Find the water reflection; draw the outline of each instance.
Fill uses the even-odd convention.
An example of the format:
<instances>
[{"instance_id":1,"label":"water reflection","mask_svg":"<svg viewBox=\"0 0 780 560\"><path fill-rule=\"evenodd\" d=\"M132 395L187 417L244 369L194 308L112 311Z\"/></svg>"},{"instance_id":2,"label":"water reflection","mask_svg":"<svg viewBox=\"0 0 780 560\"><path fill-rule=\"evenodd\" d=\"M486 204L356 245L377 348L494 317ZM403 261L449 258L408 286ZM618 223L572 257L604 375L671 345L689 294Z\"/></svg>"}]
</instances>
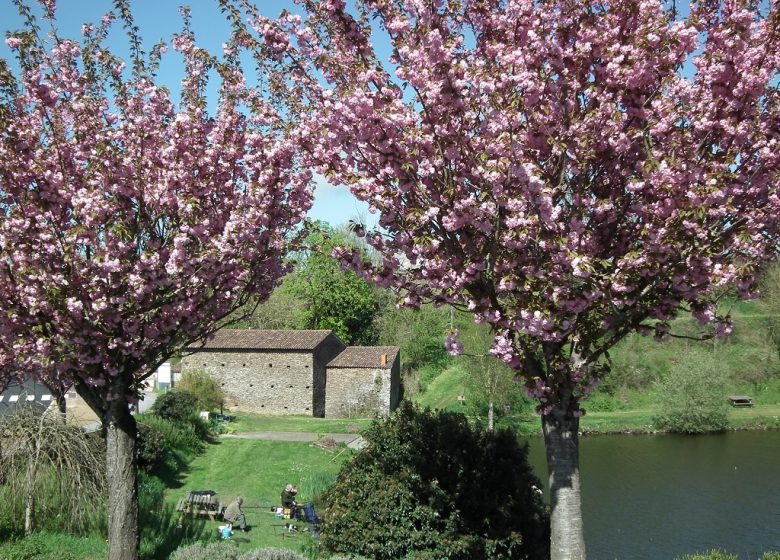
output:
<instances>
[{"instance_id":1,"label":"water reflection","mask_svg":"<svg viewBox=\"0 0 780 560\"><path fill-rule=\"evenodd\" d=\"M594 436L581 439L581 470L583 489L583 508L588 556L595 560L670 560L685 553L721 548L746 560L756 560L767 550L780 550L780 431L762 431L691 437L665 435L661 436ZM543 446L541 440L531 440L530 460L535 470L546 485L547 475Z\"/></svg>"}]
</instances>

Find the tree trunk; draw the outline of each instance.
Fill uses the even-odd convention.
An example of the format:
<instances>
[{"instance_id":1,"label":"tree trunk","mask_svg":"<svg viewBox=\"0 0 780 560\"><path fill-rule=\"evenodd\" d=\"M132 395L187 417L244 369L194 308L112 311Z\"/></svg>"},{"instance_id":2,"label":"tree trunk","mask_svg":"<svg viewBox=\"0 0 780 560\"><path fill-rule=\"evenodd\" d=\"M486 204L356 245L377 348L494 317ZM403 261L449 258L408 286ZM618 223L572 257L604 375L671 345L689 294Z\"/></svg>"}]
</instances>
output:
<instances>
[{"instance_id":1,"label":"tree trunk","mask_svg":"<svg viewBox=\"0 0 780 560\"><path fill-rule=\"evenodd\" d=\"M25 535L28 536L35 530L35 510L37 477L41 452L41 443L44 433L45 414L42 414L38 420L38 427L37 434L33 436L32 447L26 473L25 519Z\"/></svg>"},{"instance_id":2,"label":"tree trunk","mask_svg":"<svg viewBox=\"0 0 780 560\"><path fill-rule=\"evenodd\" d=\"M136 451L137 431L136 422L129 409L129 404L125 398L121 396L110 403L105 419L106 425L108 498L108 560L137 560L139 552L138 501Z\"/></svg>"},{"instance_id":3,"label":"tree trunk","mask_svg":"<svg viewBox=\"0 0 780 560\"><path fill-rule=\"evenodd\" d=\"M37 461L37 456L36 459L31 459L28 463L27 467L26 480L25 513L24 526L25 536L29 536L35 529L34 521L35 507L35 492Z\"/></svg>"},{"instance_id":4,"label":"tree trunk","mask_svg":"<svg viewBox=\"0 0 780 560\"><path fill-rule=\"evenodd\" d=\"M494 404L492 399L489 400L488 417L488 424L487 428L490 433L494 430Z\"/></svg>"},{"instance_id":5,"label":"tree trunk","mask_svg":"<svg viewBox=\"0 0 780 560\"><path fill-rule=\"evenodd\" d=\"M57 408L63 419L65 419L66 415L66 399L64 393L57 393L56 398Z\"/></svg>"},{"instance_id":6,"label":"tree trunk","mask_svg":"<svg viewBox=\"0 0 780 560\"><path fill-rule=\"evenodd\" d=\"M549 485L551 500L551 560L584 560L586 556L581 505L578 433L579 418L574 416L572 412L563 407L556 407L548 414L542 416L542 424L545 442L549 474Z\"/></svg>"}]
</instances>

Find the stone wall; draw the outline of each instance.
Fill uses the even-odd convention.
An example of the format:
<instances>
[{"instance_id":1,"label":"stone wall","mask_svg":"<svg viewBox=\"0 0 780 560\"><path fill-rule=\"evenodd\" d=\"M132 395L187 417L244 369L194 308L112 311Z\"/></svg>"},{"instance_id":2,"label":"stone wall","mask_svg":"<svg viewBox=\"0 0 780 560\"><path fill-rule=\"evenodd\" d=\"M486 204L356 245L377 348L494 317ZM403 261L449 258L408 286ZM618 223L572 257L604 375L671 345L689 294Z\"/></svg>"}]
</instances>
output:
<instances>
[{"instance_id":1,"label":"stone wall","mask_svg":"<svg viewBox=\"0 0 780 560\"><path fill-rule=\"evenodd\" d=\"M324 390L316 386L324 386L324 375L320 373L311 351L203 350L182 358L182 371L203 370L219 383L226 395L228 408L267 414L316 415L315 411L324 410Z\"/></svg>"},{"instance_id":2,"label":"stone wall","mask_svg":"<svg viewBox=\"0 0 780 560\"><path fill-rule=\"evenodd\" d=\"M389 368L329 367L328 371L326 387L327 398L325 408L325 418L359 417L386 416L397 407L400 397L400 365L397 358Z\"/></svg>"},{"instance_id":3,"label":"stone wall","mask_svg":"<svg viewBox=\"0 0 780 560\"><path fill-rule=\"evenodd\" d=\"M346 347L340 339L331 333L326 338L314 351L314 370L315 380L313 398L314 405L313 414L316 417L324 417L326 413L327 389L327 378L328 370L326 366L333 358L343 351Z\"/></svg>"}]
</instances>

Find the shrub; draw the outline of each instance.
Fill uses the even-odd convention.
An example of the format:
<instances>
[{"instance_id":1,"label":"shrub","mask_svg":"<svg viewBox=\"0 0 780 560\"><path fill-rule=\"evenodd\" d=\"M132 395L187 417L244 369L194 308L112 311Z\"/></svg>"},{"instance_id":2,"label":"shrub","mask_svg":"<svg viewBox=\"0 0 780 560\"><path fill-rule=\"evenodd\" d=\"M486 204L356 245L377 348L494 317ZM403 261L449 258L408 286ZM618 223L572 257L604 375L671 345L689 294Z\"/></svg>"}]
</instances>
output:
<instances>
[{"instance_id":1,"label":"shrub","mask_svg":"<svg viewBox=\"0 0 780 560\"><path fill-rule=\"evenodd\" d=\"M239 560L239 553L236 543L230 541L205 544L197 543L181 547L175 550L171 555L169 560Z\"/></svg>"},{"instance_id":2,"label":"shrub","mask_svg":"<svg viewBox=\"0 0 780 560\"><path fill-rule=\"evenodd\" d=\"M712 550L705 553L697 553L680 557L676 560L738 560L738 557L736 555L732 555L720 550Z\"/></svg>"},{"instance_id":3,"label":"shrub","mask_svg":"<svg viewBox=\"0 0 780 560\"><path fill-rule=\"evenodd\" d=\"M235 543L231 541L207 544L197 543L179 548L170 556L170 560L306 560L304 556L291 550L275 548L267 548L255 549L240 553Z\"/></svg>"},{"instance_id":4,"label":"shrub","mask_svg":"<svg viewBox=\"0 0 780 560\"><path fill-rule=\"evenodd\" d=\"M150 429L161 435L167 452L183 456L189 460L203 450L204 444L204 433L202 427L202 422L192 423L179 423L152 415L137 415L139 425L144 424Z\"/></svg>"},{"instance_id":5,"label":"shrub","mask_svg":"<svg viewBox=\"0 0 780 560\"><path fill-rule=\"evenodd\" d=\"M771 552L765 552L762 556L760 560L780 560L780 552L773 552L769 551Z\"/></svg>"},{"instance_id":6,"label":"shrub","mask_svg":"<svg viewBox=\"0 0 780 560\"><path fill-rule=\"evenodd\" d=\"M269 548L264 548L260 549L255 549L246 552L239 557L239 560L306 560L306 558L300 554L287 549Z\"/></svg>"},{"instance_id":7,"label":"shrub","mask_svg":"<svg viewBox=\"0 0 780 560\"><path fill-rule=\"evenodd\" d=\"M548 557L549 537L549 518L536 487L540 485L527 463L527 448L519 445L516 436L509 431L487 432L472 429L463 415L457 413L421 411L406 401L387 421L377 421L366 431L367 446L343 467L336 482L322 497L324 523L321 533L321 549L329 553L358 554L378 560L412 557L419 560L450 559L542 559Z\"/></svg>"},{"instance_id":8,"label":"shrub","mask_svg":"<svg viewBox=\"0 0 780 560\"><path fill-rule=\"evenodd\" d=\"M197 402L195 397L186 391L174 390L159 395L150 410L151 413L161 418L179 423L192 423L193 419L198 417Z\"/></svg>"},{"instance_id":9,"label":"shrub","mask_svg":"<svg viewBox=\"0 0 780 560\"><path fill-rule=\"evenodd\" d=\"M210 411L219 409L221 412L225 404L225 393L217 382L203 370L192 370L184 373L177 385L175 392L179 392L183 391L191 395L195 398L197 410Z\"/></svg>"},{"instance_id":10,"label":"shrub","mask_svg":"<svg viewBox=\"0 0 780 560\"><path fill-rule=\"evenodd\" d=\"M158 468L165 460L167 456L167 452L165 444L165 437L157 427L151 424L138 422L137 427L138 431L137 436L137 454L138 468L143 471L147 472L151 472Z\"/></svg>"},{"instance_id":11,"label":"shrub","mask_svg":"<svg viewBox=\"0 0 780 560\"><path fill-rule=\"evenodd\" d=\"M728 408L725 385L725 376L716 359L709 353L693 352L660 383L658 394L661 410L653 419L655 428L673 432L690 434L723 431L728 428Z\"/></svg>"}]
</instances>

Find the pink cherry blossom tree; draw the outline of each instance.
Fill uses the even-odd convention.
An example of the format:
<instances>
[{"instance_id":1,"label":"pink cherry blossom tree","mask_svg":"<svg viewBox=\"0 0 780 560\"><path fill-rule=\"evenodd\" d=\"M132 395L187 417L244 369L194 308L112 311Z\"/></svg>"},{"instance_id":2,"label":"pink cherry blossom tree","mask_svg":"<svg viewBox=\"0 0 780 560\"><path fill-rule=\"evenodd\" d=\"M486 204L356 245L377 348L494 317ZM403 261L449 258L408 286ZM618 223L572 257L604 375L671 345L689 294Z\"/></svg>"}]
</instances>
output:
<instances>
[{"instance_id":1,"label":"pink cherry blossom tree","mask_svg":"<svg viewBox=\"0 0 780 560\"><path fill-rule=\"evenodd\" d=\"M573 0L354 0L301 0L307 15L274 21L251 18L261 49L289 67L291 91L304 91L314 117L307 122L313 164L335 184L344 185L380 215L380 231L366 232L368 241L384 258L374 267L347 251L338 253L344 263L377 283L397 289L408 307L427 301L464 307L496 331L492 352L512 367L529 394L537 399L547 451L552 505L552 558L585 558L581 513L578 450L579 406L609 368L608 351L632 331L669 337L669 320L688 310L713 334L728 334L729 318L718 314L717 295L730 285L743 297L751 297L758 271L778 250L780 142L780 98L777 90L780 59L780 15L775 1L709 0L692 3L686 15L656 0L630 0L602 3ZM389 43L389 57L379 55Z\"/></svg>"},{"instance_id":2,"label":"pink cherry blossom tree","mask_svg":"<svg viewBox=\"0 0 780 560\"><path fill-rule=\"evenodd\" d=\"M214 332L249 302L265 299L286 270L283 258L310 203L310 172L299 168L297 131L261 90L246 84L239 60L241 40L233 36L219 59L197 47L184 11L184 30L171 41L186 65L179 104L174 103L168 90L156 83L156 70L166 46L160 43L146 56L126 2L118 1L118 13L105 16L100 24L84 26L80 40L67 40L56 34L53 2L42 2L51 31L47 37L23 3L20 10L28 19L25 28L7 35L6 44L16 53L16 73L9 62L0 59L0 345L1 381L32 375L55 386L71 384L103 421L108 447L109 558L134 560L138 555L136 455L136 425L129 408L138 401L143 380L181 348ZM132 55L129 68L105 46L105 38L117 18L128 30ZM216 111L209 115L206 95L209 72L220 77Z\"/></svg>"}]
</instances>

